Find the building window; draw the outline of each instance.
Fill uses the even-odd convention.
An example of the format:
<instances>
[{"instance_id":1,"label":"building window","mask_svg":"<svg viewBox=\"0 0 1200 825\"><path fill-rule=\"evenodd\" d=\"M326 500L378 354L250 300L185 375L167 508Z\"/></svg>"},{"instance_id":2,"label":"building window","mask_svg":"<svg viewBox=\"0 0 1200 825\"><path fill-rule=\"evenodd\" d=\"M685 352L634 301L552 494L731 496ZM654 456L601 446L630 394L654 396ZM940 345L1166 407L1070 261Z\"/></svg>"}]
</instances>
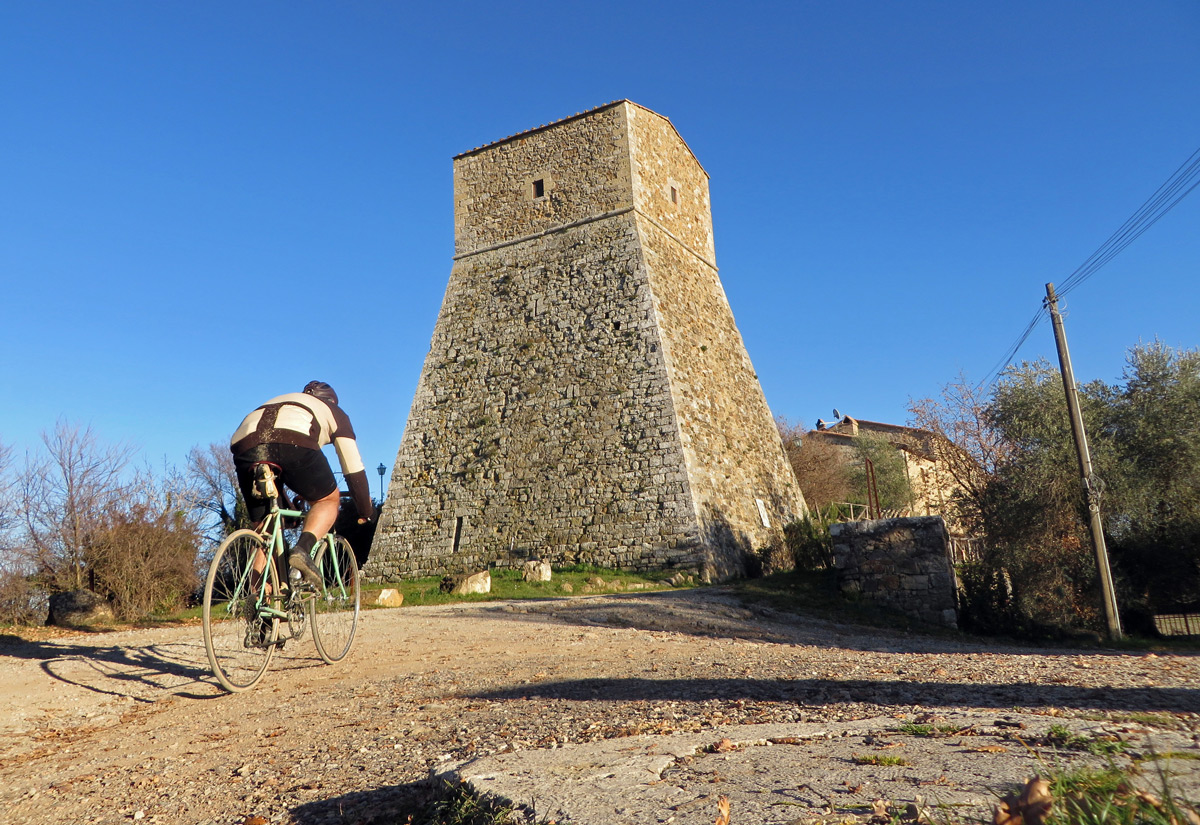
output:
<instances>
[{"instance_id":1,"label":"building window","mask_svg":"<svg viewBox=\"0 0 1200 825\"><path fill-rule=\"evenodd\" d=\"M464 517L459 515L456 519L453 538L452 553L458 554L461 543L462 534L464 523Z\"/></svg>"},{"instance_id":2,"label":"building window","mask_svg":"<svg viewBox=\"0 0 1200 825\"><path fill-rule=\"evenodd\" d=\"M533 196L535 200L545 196L545 188L544 179L538 179L533 181Z\"/></svg>"},{"instance_id":3,"label":"building window","mask_svg":"<svg viewBox=\"0 0 1200 825\"><path fill-rule=\"evenodd\" d=\"M673 204L678 204L678 189L674 186L670 186L670 199Z\"/></svg>"}]
</instances>

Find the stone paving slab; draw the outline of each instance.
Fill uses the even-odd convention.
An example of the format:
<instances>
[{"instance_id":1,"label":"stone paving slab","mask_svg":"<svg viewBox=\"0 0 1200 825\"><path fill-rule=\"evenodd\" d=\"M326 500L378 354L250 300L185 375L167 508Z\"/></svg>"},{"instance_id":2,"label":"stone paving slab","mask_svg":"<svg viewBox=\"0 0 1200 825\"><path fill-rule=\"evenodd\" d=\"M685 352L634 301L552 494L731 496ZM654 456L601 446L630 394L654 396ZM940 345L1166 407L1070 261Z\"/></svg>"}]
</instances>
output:
<instances>
[{"instance_id":1,"label":"stone paving slab","mask_svg":"<svg viewBox=\"0 0 1200 825\"><path fill-rule=\"evenodd\" d=\"M443 778L465 782L477 792L523 807L538 822L569 822L575 825L644 825L648 823L711 825L717 819L719 797L728 796L733 824L766 825L868 819L874 800L884 799L899 813L909 802L931 810L933 821L946 821L946 816L989 820L998 798L1034 776L1069 767L1104 767L1107 759L1081 751L1060 752L1027 744L1058 723L1086 737L1116 733L1130 743L1130 753L1195 751L1191 735L1153 732L1153 740L1133 729L1115 730L1113 725L1017 714L999 716L958 713L940 717L937 726L965 731L961 735L917 736L896 732L901 720L884 716L844 723L744 725L716 728L697 733L619 738L549 750L511 752L449 765L439 773ZM1200 798L1200 762L1183 759L1169 762L1173 784L1190 799ZM1150 769L1145 777L1151 787L1157 781ZM1117 764L1128 764L1129 755L1122 755Z\"/></svg>"}]
</instances>

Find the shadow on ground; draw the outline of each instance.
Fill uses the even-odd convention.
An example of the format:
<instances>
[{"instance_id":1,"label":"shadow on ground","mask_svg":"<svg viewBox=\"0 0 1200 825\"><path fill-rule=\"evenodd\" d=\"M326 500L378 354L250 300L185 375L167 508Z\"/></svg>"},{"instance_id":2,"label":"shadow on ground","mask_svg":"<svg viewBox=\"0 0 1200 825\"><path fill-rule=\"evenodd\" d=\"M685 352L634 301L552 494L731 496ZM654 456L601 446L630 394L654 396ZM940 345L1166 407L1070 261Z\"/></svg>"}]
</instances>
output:
<instances>
[{"instance_id":1,"label":"shadow on ground","mask_svg":"<svg viewBox=\"0 0 1200 825\"><path fill-rule=\"evenodd\" d=\"M218 686L210 670L199 628L176 641L144 646L105 644L101 635L64 639L33 641L10 635L0 635L0 655L39 662L42 670L54 679L105 695L128 698L138 702L152 703L168 695L197 699L208 699L226 695ZM306 657L294 657L283 653L275 657L271 668L284 670L316 665Z\"/></svg>"},{"instance_id":2,"label":"shadow on ground","mask_svg":"<svg viewBox=\"0 0 1200 825\"><path fill-rule=\"evenodd\" d=\"M297 825L330 825L348 823L359 825L406 825L411 814L413 825L433 822L431 808L440 801L453 797L453 791L429 778L417 782L350 793L341 796L305 803L291 810Z\"/></svg>"},{"instance_id":3,"label":"shadow on ground","mask_svg":"<svg viewBox=\"0 0 1200 825\"><path fill-rule=\"evenodd\" d=\"M496 691L470 694L465 698L500 701L507 700L555 699L583 701L702 701L711 699L791 702L808 707L856 702L883 705L938 707L1025 708L1051 707L1096 710L1200 712L1200 688L1089 688L1061 685L1048 685L809 679L653 679L633 678L625 679L591 679L544 682Z\"/></svg>"},{"instance_id":4,"label":"shadow on ground","mask_svg":"<svg viewBox=\"0 0 1200 825\"><path fill-rule=\"evenodd\" d=\"M479 603L459 606L464 610L476 610L493 617L528 621L545 620L587 627L616 627L781 644L795 644L883 653L1026 653L1036 651L1039 655L1144 656L1147 651L1014 642L1010 640L981 638L943 628L918 628L911 631L847 623L762 607L742 601L733 590L722 586L670 591L604 594L592 597ZM1172 651L1172 656L1200 656L1200 651Z\"/></svg>"}]
</instances>

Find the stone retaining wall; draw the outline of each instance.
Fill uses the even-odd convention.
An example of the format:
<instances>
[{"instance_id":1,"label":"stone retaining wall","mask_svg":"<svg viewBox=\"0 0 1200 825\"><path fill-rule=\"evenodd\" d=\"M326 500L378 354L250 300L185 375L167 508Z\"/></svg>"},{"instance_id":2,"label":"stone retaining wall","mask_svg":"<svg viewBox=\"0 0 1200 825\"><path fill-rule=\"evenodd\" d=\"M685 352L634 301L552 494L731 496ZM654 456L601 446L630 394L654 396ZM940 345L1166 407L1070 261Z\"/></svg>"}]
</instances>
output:
<instances>
[{"instance_id":1,"label":"stone retaining wall","mask_svg":"<svg viewBox=\"0 0 1200 825\"><path fill-rule=\"evenodd\" d=\"M925 622L957 627L957 616L954 580L948 552L948 536L943 519L938 516L889 519L836 524L831 527L833 550L841 588L844 593L857 595L881 605L907 614Z\"/></svg>"}]
</instances>

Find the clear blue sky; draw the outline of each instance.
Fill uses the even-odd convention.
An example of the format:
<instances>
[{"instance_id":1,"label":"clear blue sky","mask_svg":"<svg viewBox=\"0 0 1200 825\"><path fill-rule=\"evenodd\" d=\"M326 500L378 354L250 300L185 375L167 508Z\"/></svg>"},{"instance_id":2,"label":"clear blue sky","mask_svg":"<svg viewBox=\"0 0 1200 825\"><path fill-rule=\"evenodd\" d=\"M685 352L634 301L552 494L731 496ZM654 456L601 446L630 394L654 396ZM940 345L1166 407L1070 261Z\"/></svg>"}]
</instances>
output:
<instances>
[{"instance_id":1,"label":"clear blue sky","mask_svg":"<svg viewBox=\"0 0 1200 825\"><path fill-rule=\"evenodd\" d=\"M452 155L614 99L627 98L669 116L710 174L717 256L724 286L773 412L811 424L835 407L860 418L902 423L909 398L933 394L960 371L982 379L1037 311L1047 281L1063 281L1200 145L1200 2L927 2L661 3L123 2L0 3L0 262L4 396L0 440L24 451L61 417L92 426L101 439L138 444L146 461L181 463L190 446L225 440L243 414L270 396L319 378L334 384L357 427L366 464L392 464L452 263ZM1068 298L1067 327L1079 379L1117 380L1130 345L1157 337L1174 346L1200 345L1200 195L1198 191ZM1054 355L1046 324L1036 331L1020 356Z\"/></svg>"}]
</instances>

